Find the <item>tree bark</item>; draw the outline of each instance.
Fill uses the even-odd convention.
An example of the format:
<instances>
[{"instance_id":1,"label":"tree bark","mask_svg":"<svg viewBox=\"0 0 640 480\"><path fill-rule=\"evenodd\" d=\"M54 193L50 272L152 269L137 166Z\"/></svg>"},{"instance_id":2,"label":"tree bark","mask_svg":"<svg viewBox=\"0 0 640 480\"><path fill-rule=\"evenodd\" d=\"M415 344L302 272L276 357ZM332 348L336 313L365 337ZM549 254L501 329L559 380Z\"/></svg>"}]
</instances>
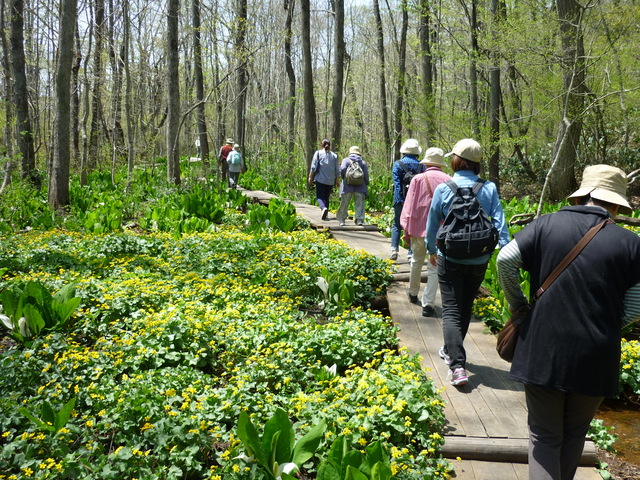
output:
<instances>
[{"instance_id":1,"label":"tree bark","mask_svg":"<svg viewBox=\"0 0 640 480\"><path fill-rule=\"evenodd\" d=\"M248 54L246 46L247 20L247 0L238 0L238 6L236 26L235 53L238 64L237 75L236 129L236 141L243 149L244 145L245 125L245 118L247 91L247 70Z\"/></svg>"},{"instance_id":2,"label":"tree bark","mask_svg":"<svg viewBox=\"0 0 640 480\"><path fill-rule=\"evenodd\" d=\"M49 188L48 197L49 205L55 209L69 205L70 201L69 194L69 179L71 152L71 77L74 56L74 31L76 20L77 0L61 0L60 38L58 48L58 56L56 78L56 137L52 168L49 174Z\"/></svg>"},{"instance_id":3,"label":"tree bark","mask_svg":"<svg viewBox=\"0 0 640 480\"><path fill-rule=\"evenodd\" d=\"M201 9L200 0L192 0L192 7L193 38L194 46L194 75L196 94L196 98L198 105L196 108L196 117L197 133L200 145L200 154L204 171L208 171L209 153L209 149L206 118L205 117L205 103L204 82L202 62L201 29Z\"/></svg>"},{"instance_id":4,"label":"tree bark","mask_svg":"<svg viewBox=\"0 0 640 480\"><path fill-rule=\"evenodd\" d=\"M394 119L394 158L400 158L401 137L403 126L403 107L406 84L405 76L406 60L406 51L408 24L408 11L407 0L401 0L402 22L398 56L398 79Z\"/></svg>"},{"instance_id":5,"label":"tree bark","mask_svg":"<svg viewBox=\"0 0 640 480\"><path fill-rule=\"evenodd\" d=\"M5 117L4 128L4 140L5 150L4 154L7 158L2 185L0 188L0 194L2 194L11 182L13 166L14 145L13 136L11 128L14 120L11 64L9 56L10 51L5 18L5 0L0 0L0 37L2 45L3 71L5 77L4 104Z\"/></svg>"},{"instance_id":6,"label":"tree bark","mask_svg":"<svg viewBox=\"0 0 640 480\"><path fill-rule=\"evenodd\" d=\"M95 47L93 61L93 85L91 97L91 118L89 136L89 147L88 156L84 171L82 173L82 184L86 184L86 177L88 173L95 169L98 163L100 142L102 134L102 118L103 114L102 101L103 69L103 65L102 58L105 33L105 17L104 0L94 0L95 4L94 34L95 38Z\"/></svg>"},{"instance_id":7,"label":"tree bark","mask_svg":"<svg viewBox=\"0 0 640 480\"><path fill-rule=\"evenodd\" d=\"M431 49L430 4L430 0L421 0L420 5L420 25L419 36L421 51L421 68L423 91L427 121L426 130L426 144L429 145L435 140L435 107L434 90L433 65Z\"/></svg>"},{"instance_id":8,"label":"tree bark","mask_svg":"<svg viewBox=\"0 0 640 480\"><path fill-rule=\"evenodd\" d=\"M29 110L24 43L24 0L12 0L11 21L11 45L14 86L14 96L17 122L16 129L16 135L18 150L22 156L21 163L21 179L31 181L38 189L41 183L35 171L35 162L34 139Z\"/></svg>"},{"instance_id":9,"label":"tree bark","mask_svg":"<svg viewBox=\"0 0 640 480\"><path fill-rule=\"evenodd\" d=\"M295 121L296 99L297 94L296 89L296 78L292 58L292 30L293 18L295 7L295 0L284 0L284 7L287 13L285 25L285 40L284 44L285 58L285 66L289 87L289 94L287 114L288 124L288 145L287 150L288 156L290 159L293 153L295 136Z\"/></svg>"},{"instance_id":10,"label":"tree bark","mask_svg":"<svg viewBox=\"0 0 640 480\"><path fill-rule=\"evenodd\" d=\"M317 125L313 78L313 67L311 55L310 27L310 5L309 1L303 0L301 3L301 13L302 49L303 71L304 103L305 125L305 135L306 171L308 175L317 140Z\"/></svg>"},{"instance_id":11,"label":"tree bark","mask_svg":"<svg viewBox=\"0 0 640 480\"><path fill-rule=\"evenodd\" d=\"M131 104L132 100L132 83L129 60L129 54L131 41L130 18L128 0L123 3L123 18L124 34L123 41L124 51L123 55L124 61L125 89L125 113L127 128L127 163L128 179L131 180L134 167L134 138L132 112L132 108Z\"/></svg>"},{"instance_id":12,"label":"tree bark","mask_svg":"<svg viewBox=\"0 0 640 480\"><path fill-rule=\"evenodd\" d=\"M343 100L344 78L344 64L346 47L344 37L344 0L335 0L335 37L334 76L333 95L331 108L333 120L332 137L332 147L335 151L339 151L341 142L342 130L342 112Z\"/></svg>"},{"instance_id":13,"label":"tree bark","mask_svg":"<svg viewBox=\"0 0 640 480\"><path fill-rule=\"evenodd\" d=\"M473 134L475 137L479 136L480 132L479 110L478 103L478 86L477 63L479 56L478 34L477 13L477 7L476 0L471 0L470 25L471 50L470 63L470 77L472 122Z\"/></svg>"},{"instance_id":14,"label":"tree bark","mask_svg":"<svg viewBox=\"0 0 640 480\"><path fill-rule=\"evenodd\" d=\"M382 128L383 130L383 143L385 155L391 154L391 138L389 126L386 84L386 71L384 37L384 33L378 0L374 0L373 4L376 27L377 48L380 61L379 68L379 88ZM393 162L393 155L390 161Z\"/></svg>"},{"instance_id":15,"label":"tree bark","mask_svg":"<svg viewBox=\"0 0 640 480\"><path fill-rule=\"evenodd\" d=\"M498 53L494 51L493 56L494 65L491 67L490 78L490 147L489 170L489 179L494 182L499 191L500 185L499 165L500 155L500 122L501 100L502 96L501 91L501 71L500 67L501 59ZM497 32L503 22L506 10L506 8L503 0L492 0L492 14L494 22L493 31Z\"/></svg>"},{"instance_id":16,"label":"tree bark","mask_svg":"<svg viewBox=\"0 0 640 480\"><path fill-rule=\"evenodd\" d=\"M585 80L586 71L582 30L581 26L582 16L582 8L576 0L557 0L558 17L560 22L561 48L561 58L563 73L563 89L565 96L562 115L552 156L554 160L553 174L549 176L549 196L552 201L559 201L576 188L575 167L578 146L582 130L582 115L584 106Z\"/></svg>"},{"instance_id":17,"label":"tree bark","mask_svg":"<svg viewBox=\"0 0 640 480\"><path fill-rule=\"evenodd\" d=\"M168 0L167 27L167 97L168 101L167 124L167 182L179 185L181 181L178 146L180 117L179 61L178 38L180 0Z\"/></svg>"}]
</instances>

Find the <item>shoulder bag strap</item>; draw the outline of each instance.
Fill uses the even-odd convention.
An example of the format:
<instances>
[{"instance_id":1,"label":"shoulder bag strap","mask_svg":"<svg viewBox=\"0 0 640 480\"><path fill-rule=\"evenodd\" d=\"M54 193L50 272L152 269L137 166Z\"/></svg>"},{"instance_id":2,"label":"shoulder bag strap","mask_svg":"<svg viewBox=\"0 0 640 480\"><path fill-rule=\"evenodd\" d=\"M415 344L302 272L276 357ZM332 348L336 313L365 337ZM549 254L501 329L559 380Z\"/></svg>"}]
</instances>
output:
<instances>
[{"instance_id":1,"label":"shoulder bag strap","mask_svg":"<svg viewBox=\"0 0 640 480\"><path fill-rule=\"evenodd\" d=\"M402 160L398 160L399 163L403 169L405 173L408 173L409 171L408 169Z\"/></svg>"},{"instance_id":2,"label":"shoulder bag strap","mask_svg":"<svg viewBox=\"0 0 640 480\"><path fill-rule=\"evenodd\" d=\"M548 277L540 288L536 292L535 297L536 301L549 287L556 279L568 266L599 231L608 223L615 223L610 219L608 219L591 228L556 267Z\"/></svg>"}]
</instances>

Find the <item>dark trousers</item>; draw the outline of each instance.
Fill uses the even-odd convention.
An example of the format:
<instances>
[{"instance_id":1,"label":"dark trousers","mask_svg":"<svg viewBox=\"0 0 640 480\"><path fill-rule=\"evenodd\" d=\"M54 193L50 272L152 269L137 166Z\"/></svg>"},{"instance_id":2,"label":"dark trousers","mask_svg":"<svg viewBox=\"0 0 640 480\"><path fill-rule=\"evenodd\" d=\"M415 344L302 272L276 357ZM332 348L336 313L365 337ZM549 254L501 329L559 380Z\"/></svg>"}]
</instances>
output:
<instances>
[{"instance_id":1,"label":"dark trousers","mask_svg":"<svg viewBox=\"0 0 640 480\"><path fill-rule=\"evenodd\" d=\"M442 315L445 352L450 356L451 361L449 367L452 370L459 367L465 368L466 360L466 354L463 343L467 333L472 313L472 307L477 293L485 274L487 263L479 265L468 265L460 264L449 261L445 261L443 257L438 256L438 274L443 310Z\"/></svg>"},{"instance_id":2,"label":"dark trousers","mask_svg":"<svg viewBox=\"0 0 640 480\"><path fill-rule=\"evenodd\" d=\"M315 182L316 190L316 196L320 209L329 208L329 198L333 190L333 185L329 185L318 182Z\"/></svg>"},{"instance_id":3,"label":"dark trousers","mask_svg":"<svg viewBox=\"0 0 640 480\"><path fill-rule=\"evenodd\" d=\"M529 438L529 480L569 480L573 479L580 460L589 426L603 398L574 393L569 393L540 386L524 385L528 410Z\"/></svg>"}]
</instances>

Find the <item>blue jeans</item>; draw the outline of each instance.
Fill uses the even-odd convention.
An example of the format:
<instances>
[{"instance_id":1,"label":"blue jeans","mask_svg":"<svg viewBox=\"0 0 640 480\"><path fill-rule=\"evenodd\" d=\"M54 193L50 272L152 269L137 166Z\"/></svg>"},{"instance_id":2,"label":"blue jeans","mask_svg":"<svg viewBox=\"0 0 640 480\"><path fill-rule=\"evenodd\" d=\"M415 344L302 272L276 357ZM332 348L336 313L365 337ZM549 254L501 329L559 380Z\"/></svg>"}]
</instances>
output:
<instances>
[{"instance_id":1,"label":"blue jeans","mask_svg":"<svg viewBox=\"0 0 640 480\"><path fill-rule=\"evenodd\" d=\"M398 251L400 242L400 239L402 235L402 228L400 223L400 219L402 211L404 204L403 202L398 202L393 204L394 212L394 220L392 225L391 236L391 251Z\"/></svg>"},{"instance_id":2,"label":"blue jeans","mask_svg":"<svg viewBox=\"0 0 640 480\"><path fill-rule=\"evenodd\" d=\"M329 198L333 190L333 185L329 185L318 182L315 182L316 190L316 195L319 207L322 209L329 208Z\"/></svg>"},{"instance_id":3,"label":"blue jeans","mask_svg":"<svg viewBox=\"0 0 640 480\"><path fill-rule=\"evenodd\" d=\"M487 263L476 265L468 265L445 261L443 257L438 256L438 274L443 310L442 315L445 352L450 356L451 361L449 367L452 370L459 367L465 368L466 362L466 353L463 345L469 326L472 313L472 307L477 293L485 274Z\"/></svg>"}]
</instances>

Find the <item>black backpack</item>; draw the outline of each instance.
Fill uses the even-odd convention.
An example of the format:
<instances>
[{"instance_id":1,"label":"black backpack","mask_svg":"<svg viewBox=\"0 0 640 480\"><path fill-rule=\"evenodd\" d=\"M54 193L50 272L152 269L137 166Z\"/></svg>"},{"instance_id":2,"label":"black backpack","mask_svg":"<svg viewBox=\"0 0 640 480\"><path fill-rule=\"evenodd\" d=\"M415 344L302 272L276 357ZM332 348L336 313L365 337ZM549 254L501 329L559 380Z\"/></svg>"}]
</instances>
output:
<instances>
[{"instance_id":1,"label":"black backpack","mask_svg":"<svg viewBox=\"0 0 640 480\"><path fill-rule=\"evenodd\" d=\"M401 195L403 200L405 199L412 179L417 175L423 172L414 172L407 168L407 167L401 159L399 162L404 171L404 174L402 178L401 185Z\"/></svg>"},{"instance_id":2,"label":"black backpack","mask_svg":"<svg viewBox=\"0 0 640 480\"><path fill-rule=\"evenodd\" d=\"M449 211L446 216L436 235L436 245L445 257L450 257L456 259L466 259L479 257L493 252L498 242L498 231L476 197L486 180L478 179L472 187L458 187L451 179L445 183L454 193L454 198Z\"/></svg>"}]
</instances>

